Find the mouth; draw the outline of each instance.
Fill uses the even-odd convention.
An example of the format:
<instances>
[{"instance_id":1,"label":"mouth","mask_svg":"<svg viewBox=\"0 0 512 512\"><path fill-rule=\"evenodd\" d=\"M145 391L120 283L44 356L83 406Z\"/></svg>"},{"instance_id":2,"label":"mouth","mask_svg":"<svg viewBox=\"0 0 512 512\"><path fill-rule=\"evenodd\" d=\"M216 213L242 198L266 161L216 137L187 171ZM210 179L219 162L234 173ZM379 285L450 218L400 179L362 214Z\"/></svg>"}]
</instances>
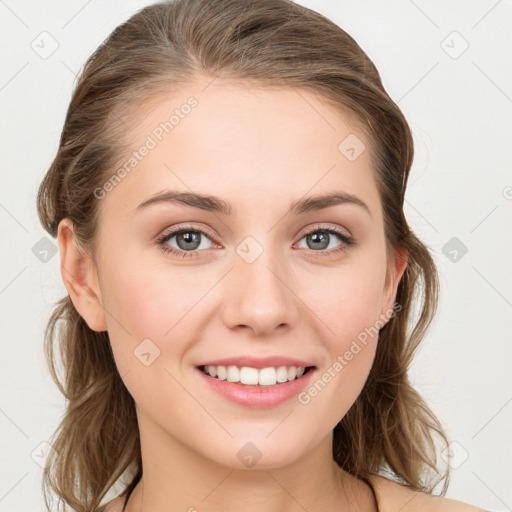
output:
<instances>
[{"instance_id":1,"label":"mouth","mask_svg":"<svg viewBox=\"0 0 512 512\"><path fill-rule=\"evenodd\" d=\"M269 409L291 401L311 383L318 371L317 366L292 366L301 362L292 360L284 361L274 361L282 366L269 366L270 361L252 360L253 366L241 366L252 363L246 357L244 361L239 361L240 366L229 364L221 365L205 364L195 367L199 380L203 382L207 389L237 405L245 408L258 409ZM214 361L218 364L222 361Z\"/></svg>"},{"instance_id":2,"label":"mouth","mask_svg":"<svg viewBox=\"0 0 512 512\"><path fill-rule=\"evenodd\" d=\"M296 366L286 366L259 368L231 365L226 366L218 365L202 365L197 367L201 371L207 376L220 381L225 381L245 387L254 388L266 388L278 386L294 381L302 379L317 367L313 366L300 367Z\"/></svg>"}]
</instances>

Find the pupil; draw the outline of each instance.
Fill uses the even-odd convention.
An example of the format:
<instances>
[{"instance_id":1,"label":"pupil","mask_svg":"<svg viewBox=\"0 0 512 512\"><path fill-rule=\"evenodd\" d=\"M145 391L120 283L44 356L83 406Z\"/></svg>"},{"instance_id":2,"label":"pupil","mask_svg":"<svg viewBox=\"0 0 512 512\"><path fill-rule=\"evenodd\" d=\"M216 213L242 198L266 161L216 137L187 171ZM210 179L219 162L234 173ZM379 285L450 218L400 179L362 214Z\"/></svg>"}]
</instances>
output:
<instances>
[{"instance_id":1,"label":"pupil","mask_svg":"<svg viewBox=\"0 0 512 512\"><path fill-rule=\"evenodd\" d=\"M199 246L200 240L199 242L200 233L190 232L184 232L179 234L178 234L177 238L178 244L181 240L185 243L185 247L181 247L184 249L195 249Z\"/></svg>"},{"instance_id":2,"label":"pupil","mask_svg":"<svg viewBox=\"0 0 512 512\"><path fill-rule=\"evenodd\" d=\"M329 234L324 232L322 233L314 233L310 236L314 243L320 243L322 247L311 247L309 248L316 249L323 249L327 247L328 246L328 242Z\"/></svg>"}]
</instances>

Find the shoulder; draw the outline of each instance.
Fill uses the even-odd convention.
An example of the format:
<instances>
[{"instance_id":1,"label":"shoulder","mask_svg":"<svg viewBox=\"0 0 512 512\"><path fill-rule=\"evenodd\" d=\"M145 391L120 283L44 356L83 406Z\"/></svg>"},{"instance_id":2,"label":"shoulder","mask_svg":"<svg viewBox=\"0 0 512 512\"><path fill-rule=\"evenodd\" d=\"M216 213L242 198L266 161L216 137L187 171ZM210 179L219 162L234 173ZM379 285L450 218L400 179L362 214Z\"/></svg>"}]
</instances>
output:
<instances>
[{"instance_id":1,"label":"shoulder","mask_svg":"<svg viewBox=\"0 0 512 512\"><path fill-rule=\"evenodd\" d=\"M412 490L405 486L379 475L370 475L369 479L377 497L380 512L396 512L398 509L401 512L489 512L484 509L456 500L428 494L421 492ZM124 506L125 496L120 495L98 509L97 512L121 512Z\"/></svg>"},{"instance_id":2,"label":"shoulder","mask_svg":"<svg viewBox=\"0 0 512 512\"><path fill-rule=\"evenodd\" d=\"M120 495L110 501L104 505L100 506L96 511L97 512L121 512L123 509L125 499L125 495Z\"/></svg>"},{"instance_id":3,"label":"shoulder","mask_svg":"<svg viewBox=\"0 0 512 512\"><path fill-rule=\"evenodd\" d=\"M380 512L394 512L398 510L402 512L488 512L483 509L460 501L443 497L432 495L422 492L413 490L392 480L379 475L371 475L369 479L377 497Z\"/></svg>"}]
</instances>

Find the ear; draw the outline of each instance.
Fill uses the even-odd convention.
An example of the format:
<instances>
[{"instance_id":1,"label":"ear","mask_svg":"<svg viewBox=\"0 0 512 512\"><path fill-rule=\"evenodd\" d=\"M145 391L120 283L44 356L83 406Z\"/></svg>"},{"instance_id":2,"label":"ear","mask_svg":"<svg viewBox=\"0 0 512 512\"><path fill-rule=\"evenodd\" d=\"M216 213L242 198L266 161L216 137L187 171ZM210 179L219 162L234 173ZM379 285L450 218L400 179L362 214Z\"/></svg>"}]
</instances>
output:
<instances>
[{"instance_id":1,"label":"ear","mask_svg":"<svg viewBox=\"0 0 512 512\"><path fill-rule=\"evenodd\" d=\"M90 255L77 245L75 238L73 224L70 219L66 218L59 223L57 234L61 256L61 276L72 301L79 314L91 329L98 332L107 330L104 308L103 309L96 267Z\"/></svg>"},{"instance_id":2,"label":"ear","mask_svg":"<svg viewBox=\"0 0 512 512\"><path fill-rule=\"evenodd\" d=\"M384 317L389 320L391 313L394 313L393 304L394 306L398 286L408 263L408 251L406 247L402 246L397 246L393 252L388 265L383 296L383 304L381 314Z\"/></svg>"}]
</instances>

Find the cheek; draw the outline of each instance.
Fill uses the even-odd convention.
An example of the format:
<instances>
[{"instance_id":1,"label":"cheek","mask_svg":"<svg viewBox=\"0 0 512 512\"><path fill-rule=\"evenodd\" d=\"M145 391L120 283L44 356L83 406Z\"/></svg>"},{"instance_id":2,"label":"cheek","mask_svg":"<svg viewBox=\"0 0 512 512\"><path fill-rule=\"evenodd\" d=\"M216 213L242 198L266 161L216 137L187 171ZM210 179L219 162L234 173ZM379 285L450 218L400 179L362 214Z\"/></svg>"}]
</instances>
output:
<instances>
[{"instance_id":1,"label":"cheek","mask_svg":"<svg viewBox=\"0 0 512 512\"><path fill-rule=\"evenodd\" d=\"M173 362L179 362L189 343L190 333L186 333L189 318L187 313L198 299L198 293L181 283L175 272L159 268L151 268L141 265L131 265L127 262L110 272L107 286L108 294L105 298L105 307L110 313L108 323L109 336L115 361L126 387L137 403L146 410L159 411L162 406L162 400L171 401L180 394L180 389L171 376L176 374Z\"/></svg>"},{"instance_id":2,"label":"cheek","mask_svg":"<svg viewBox=\"0 0 512 512\"><path fill-rule=\"evenodd\" d=\"M333 340L332 345L342 351L350 341L377 324L380 317L383 297L383 289L385 278L385 265L376 260L366 265L361 261L342 266L336 270L331 269L323 274L319 274L315 280L308 285L309 290L307 304L320 320L326 325L329 338Z\"/></svg>"},{"instance_id":3,"label":"cheek","mask_svg":"<svg viewBox=\"0 0 512 512\"><path fill-rule=\"evenodd\" d=\"M198 272L192 272L186 268L174 268L164 263L153 264L139 261L136 257L122 259L122 264L115 264L114 257L105 266L107 279L102 284L102 297L107 316L107 324L114 354L121 373L135 368L139 370L140 363L136 354L149 352L153 358L160 351L161 356L154 359L153 368L179 359L193 341L201 313L200 299L204 296L216 281L215 275Z\"/></svg>"},{"instance_id":4,"label":"cheek","mask_svg":"<svg viewBox=\"0 0 512 512\"><path fill-rule=\"evenodd\" d=\"M385 265L374 262L366 265L360 259L357 264L345 266L335 273L331 271L325 278L315 285L315 293L310 292L306 302L318 319L317 325L323 334L321 342L328 349L329 357L325 362L324 374L320 374L313 395L326 388L325 401L319 400L315 406L321 408L330 404L336 404L331 414L323 410L326 414L342 415L350 408L362 389L372 365L378 340L378 332L383 324L381 312L383 285L385 278ZM305 402L309 399L306 395Z\"/></svg>"},{"instance_id":5,"label":"cheek","mask_svg":"<svg viewBox=\"0 0 512 512\"><path fill-rule=\"evenodd\" d=\"M154 272L149 272L147 266L126 259L117 265L112 262L106 265L106 278L102 284L102 300L107 316L107 324L114 351L129 353L146 338L157 340L172 326L172 305L176 306L179 302L177 289L170 285L171 279L168 287L164 286L161 279L164 276L155 276Z\"/></svg>"}]
</instances>

